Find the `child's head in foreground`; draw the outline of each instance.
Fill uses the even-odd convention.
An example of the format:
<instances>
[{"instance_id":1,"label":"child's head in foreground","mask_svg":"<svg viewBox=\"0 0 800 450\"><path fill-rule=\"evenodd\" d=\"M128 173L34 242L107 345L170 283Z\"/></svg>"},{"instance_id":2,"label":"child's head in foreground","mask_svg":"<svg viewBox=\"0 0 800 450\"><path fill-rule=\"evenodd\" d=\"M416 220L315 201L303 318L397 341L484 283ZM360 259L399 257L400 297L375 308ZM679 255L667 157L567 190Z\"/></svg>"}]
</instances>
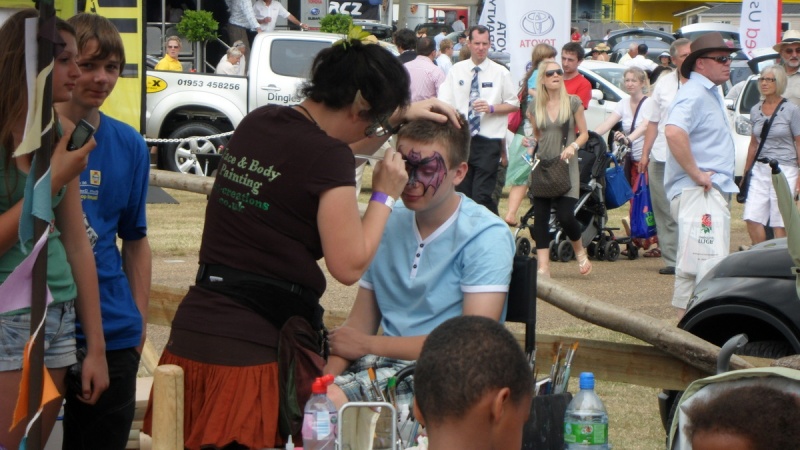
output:
<instances>
[{"instance_id":1,"label":"child's head in foreground","mask_svg":"<svg viewBox=\"0 0 800 450\"><path fill-rule=\"evenodd\" d=\"M492 448L520 448L523 427L528 418L532 396L532 378L528 362L519 344L508 330L496 321L481 316L461 316L446 321L434 330L426 339L415 368L415 411L419 420L426 426L430 441L447 438L436 434L462 422L467 423L471 420L481 426L485 425L485 435L493 440Z\"/></svg>"},{"instance_id":2,"label":"child's head in foreground","mask_svg":"<svg viewBox=\"0 0 800 450\"><path fill-rule=\"evenodd\" d=\"M728 389L720 392L708 399L696 401L685 411L690 420L684 430L693 450L770 450L800 448L800 403L794 394L769 387L755 385Z\"/></svg>"}]
</instances>

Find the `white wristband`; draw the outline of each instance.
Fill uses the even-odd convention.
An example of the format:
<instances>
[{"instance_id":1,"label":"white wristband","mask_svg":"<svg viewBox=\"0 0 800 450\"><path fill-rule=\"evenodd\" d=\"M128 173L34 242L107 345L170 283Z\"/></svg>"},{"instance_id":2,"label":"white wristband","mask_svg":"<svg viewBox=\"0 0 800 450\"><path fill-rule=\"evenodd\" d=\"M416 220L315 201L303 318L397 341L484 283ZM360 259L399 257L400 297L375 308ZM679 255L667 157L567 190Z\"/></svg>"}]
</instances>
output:
<instances>
[{"instance_id":1,"label":"white wristband","mask_svg":"<svg viewBox=\"0 0 800 450\"><path fill-rule=\"evenodd\" d=\"M373 192L370 198L370 201L374 201L388 206L390 210L392 210L396 200L387 194L386 193L375 191L377 192Z\"/></svg>"}]
</instances>

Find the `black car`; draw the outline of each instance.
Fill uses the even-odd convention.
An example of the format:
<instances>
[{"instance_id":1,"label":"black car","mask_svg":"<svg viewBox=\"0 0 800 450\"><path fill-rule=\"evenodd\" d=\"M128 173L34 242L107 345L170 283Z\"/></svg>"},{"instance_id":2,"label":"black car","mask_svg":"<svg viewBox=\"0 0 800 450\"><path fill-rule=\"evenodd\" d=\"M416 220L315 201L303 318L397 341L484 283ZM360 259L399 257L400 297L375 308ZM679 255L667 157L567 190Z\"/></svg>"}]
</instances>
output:
<instances>
[{"instance_id":1,"label":"black car","mask_svg":"<svg viewBox=\"0 0 800 450\"><path fill-rule=\"evenodd\" d=\"M612 50L611 55L611 62L618 62L623 55L627 52L631 43L642 44L646 44L648 48L647 58L659 64L659 55L663 52L669 50L670 45L676 38L670 33L654 29L635 28L616 30L611 32L606 42Z\"/></svg>"},{"instance_id":2,"label":"black car","mask_svg":"<svg viewBox=\"0 0 800 450\"><path fill-rule=\"evenodd\" d=\"M353 20L353 26L361 26L363 31L367 31L373 35L379 40L388 42L392 42L394 30L392 26L377 21L357 20Z\"/></svg>"},{"instance_id":3,"label":"black car","mask_svg":"<svg viewBox=\"0 0 800 450\"><path fill-rule=\"evenodd\" d=\"M415 32L425 27L427 37L432 38L440 33L443 28L447 34L452 33L453 31L452 26L448 25L443 22L430 22L426 23L420 24L415 27Z\"/></svg>"},{"instance_id":4,"label":"black car","mask_svg":"<svg viewBox=\"0 0 800 450\"><path fill-rule=\"evenodd\" d=\"M679 323L678 327L718 346L722 346L729 338L741 333L747 334L749 341L739 353L745 355L774 358L800 353L800 301L797 290L797 279L793 270L794 263L788 251L786 238L765 241L748 250L730 254L709 271L696 286L685 315ZM663 424L668 427L679 391L664 391L659 396L659 407Z\"/></svg>"}]
</instances>

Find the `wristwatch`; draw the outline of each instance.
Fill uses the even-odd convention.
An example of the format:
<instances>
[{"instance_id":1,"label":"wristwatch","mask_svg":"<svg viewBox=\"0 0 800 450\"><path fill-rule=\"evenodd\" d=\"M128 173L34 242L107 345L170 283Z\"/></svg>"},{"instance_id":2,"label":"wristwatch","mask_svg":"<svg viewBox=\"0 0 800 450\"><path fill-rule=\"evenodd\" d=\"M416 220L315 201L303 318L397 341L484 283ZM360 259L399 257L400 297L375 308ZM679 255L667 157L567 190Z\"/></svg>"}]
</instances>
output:
<instances>
[{"instance_id":1,"label":"wristwatch","mask_svg":"<svg viewBox=\"0 0 800 450\"><path fill-rule=\"evenodd\" d=\"M370 201L374 201L388 206L390 210L392 210L396 200L387 194L379 191L376 191L371 194Z\"/></svg>"}]
</instances>

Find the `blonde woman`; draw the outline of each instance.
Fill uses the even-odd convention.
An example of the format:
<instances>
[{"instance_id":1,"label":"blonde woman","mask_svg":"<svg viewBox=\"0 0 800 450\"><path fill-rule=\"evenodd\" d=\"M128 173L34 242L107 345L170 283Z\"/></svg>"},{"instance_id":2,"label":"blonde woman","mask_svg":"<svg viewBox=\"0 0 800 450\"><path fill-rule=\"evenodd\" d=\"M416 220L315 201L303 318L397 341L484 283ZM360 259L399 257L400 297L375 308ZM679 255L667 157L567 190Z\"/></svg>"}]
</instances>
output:
<instances>
[{"instance_id":1,"label":"blonde woman","mask_svg":"<svg viewBox=\"0 0 800 450\"><path fill-rule=\"evenodd\" d=\"M536 87L537 95L528 108L529 119L533 126L533 134L538 143L536 155L540 160L549 160L557 157L567 162L569 167L570 190L558 198L533 196L534 218L533 236L536 243L538 263L538 276L550 278L549 246L550 242L549 224L551 209L555 209L556 217L572 244L578 263L581 275L588 275L593 268L581 240L581 227L574 215L574 211L580 191L580 183L577 150L588 141L588 131L583 107L580 98L566 94L561 66L553 61L544 61L539 65ZM535 168L531 177L538 176ZM563 135L563 129L567 129L567 136Z\"/></svg>"},{"instance_id":2,"label":"blonde woman","mask_svg":"<svg viewBox=\"0 0 800 450\"><path fill-rule=\"evenodd\" d=\"M525 117L519 127L508 149L509 161L506 177L506 185L510 187L509 196L508 211L505 217L505 222L511 226L518 226L518 211L527 190L530 166L523 158L523 153L530 151L523 143L525 133L530 127L530 121ZM527 105L531 102L536 91L535 86L537 75L537 68L542 61L548 59L554 59L557 53L555 48L545 42L536 45L532 51L531 58L532 64L530 69L524 77L519 96L523 100L520 107L523 114L527 109Z\"/></svg>"},{"instance_id":3,"label":"blonde woman","mask_svg":"<svg viewBox=\"0 0 800 450\"><path fill-rule=\"evenodd\" d=\"M800 108L781 97L787 88L787 75L782 66L774 65L763 69L758 80L762 101L752 107L750 114L752 126L752 133L745 168L751 172L750 185L743 215L752 244L763 242L766 238L765 227L768 222L773 229L775 237L786 237L784 222L777 205L777 197L771 181L771 169L766 161L772 159L777 160L794 194L800 193L800 179L798 175L798 162L800 158ZM767 121L772 122L765 136L761 136ZM760 145L761 150L755 158Z\"/></svg>"}]
</instances>

